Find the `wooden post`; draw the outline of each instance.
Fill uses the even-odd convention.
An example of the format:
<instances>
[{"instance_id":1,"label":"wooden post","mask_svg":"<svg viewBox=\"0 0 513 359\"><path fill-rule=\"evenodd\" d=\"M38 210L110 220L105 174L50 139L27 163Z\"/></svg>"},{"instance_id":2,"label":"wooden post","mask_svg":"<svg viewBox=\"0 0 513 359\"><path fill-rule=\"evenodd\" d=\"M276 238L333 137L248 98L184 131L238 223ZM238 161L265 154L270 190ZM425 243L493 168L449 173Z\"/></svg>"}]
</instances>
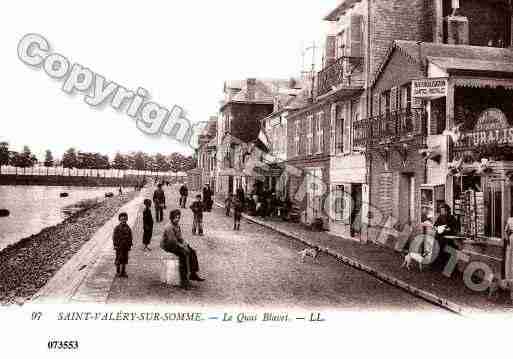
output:
<instances>
[{"instance_id":1,"label":"wooden post","mask_svg":"<svg viewBox=\"0 0 513 359\"><path fill-rule=\"evenodd\" d=\"M448 89L446 99L446 129L450 129L454 127L455 123L454 124L455 102L455 88L454 83L452 79L448 79Z\"/></svg>"}]
</instances>

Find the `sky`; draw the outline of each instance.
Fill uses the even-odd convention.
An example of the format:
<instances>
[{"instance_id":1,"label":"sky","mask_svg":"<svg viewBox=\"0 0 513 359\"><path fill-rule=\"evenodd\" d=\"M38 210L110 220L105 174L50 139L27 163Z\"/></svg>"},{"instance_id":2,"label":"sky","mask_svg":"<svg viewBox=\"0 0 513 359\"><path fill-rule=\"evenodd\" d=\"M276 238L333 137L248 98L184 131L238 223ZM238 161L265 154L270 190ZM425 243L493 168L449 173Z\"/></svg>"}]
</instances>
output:
<instances>
[{"instance_id":1,"label":"sky","mask_svg":"<svg viewBox=\"0 0 513 359\"><path fill-rule=\"evenodd\" d=\"M139 87L147 88L151 100L169 109L176 105L185 109L191 122L207 121L209 116L218 114L224 80L254 77L288 78L299 75L302 65L301 51L314 41L321 42L327 28L322 18L338 4L339 0L290 0L144 1L95 1L79 2L18 0L3 8L0 34L1 54L0 61L1 97L0 141L8 141L13 150L20 150L27 144L41 159L45 150L50 149L57 158L69 147L112 155L118 152L141 151L167 154L175 151L190 155L191 149L166 136L150 136L140 131L131 117L108 106L97 108L85 104L83 93L67 94L62 90L63 80L52 79L43 69L26 65L17 56L18 43L28 32L42 35L49 41L50 53L60 53L72 63L78 63L114 82L134 91Z\"/></svg>"}]
</instances>

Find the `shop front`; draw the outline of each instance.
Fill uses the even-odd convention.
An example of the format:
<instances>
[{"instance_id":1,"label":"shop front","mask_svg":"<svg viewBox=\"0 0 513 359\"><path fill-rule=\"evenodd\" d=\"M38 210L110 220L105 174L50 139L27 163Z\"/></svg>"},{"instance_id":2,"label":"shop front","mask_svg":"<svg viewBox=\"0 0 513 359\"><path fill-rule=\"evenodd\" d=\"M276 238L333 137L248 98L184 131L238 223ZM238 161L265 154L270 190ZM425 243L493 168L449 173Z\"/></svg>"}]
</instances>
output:
<instances>
[{"instance_id":1,"label":"shop front","mask_svg":"<svg viewBox=\"0 0 513 359\"><path fill-rule=\"evenodd\" d=\"M513 92L502 88L494 90L485 88L478 104L467 97L457 100L461 93L468 94L468 89L455 88L456 103L459 107L456 114L455 126L458 130L454 138L451 151L452 159L448 166L447 184L449 197L447 202L451 205L460 225L459 232L459 242L463 250L481 260L486 260L495 273L503 277L511 278L511 265L504 260L503 238L506 236L505 227L508 218L513 217L512 181L513 177L513 139L512 112ZM493 106L474 113L471 109L480 106ZM461 116L461 111L467 115ZM471 104L470 108L465 104Z\"/></svg>"}]
</instances>

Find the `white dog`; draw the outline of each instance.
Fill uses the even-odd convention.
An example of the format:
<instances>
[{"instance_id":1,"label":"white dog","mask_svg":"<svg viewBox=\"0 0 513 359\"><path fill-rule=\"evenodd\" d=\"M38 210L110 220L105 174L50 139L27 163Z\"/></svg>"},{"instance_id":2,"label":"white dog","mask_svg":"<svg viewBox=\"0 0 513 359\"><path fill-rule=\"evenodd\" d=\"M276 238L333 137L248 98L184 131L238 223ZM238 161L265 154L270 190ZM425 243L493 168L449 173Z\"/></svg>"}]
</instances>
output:
<instances>
[{"instance_id":1,"label":"white dog","mask_svg":"<svg viewBox=\"0 0 513 359\"><path fill-rule=\"evenodd\" d=\"M419 270L422 271L423 269L423 264L424 258L421 254L417 253L408 253L405 257L403 263L401 267L405 267L409 270L410 270L412 262L417 262L419 265Z\"/></svg>"},{"instance_id":2,"label":"white dog","mask_svg":"<svg viewBox=\"0 0 513 359\"><path fill-rule=\"evenodd\" d=\"M513 284L509 281L504 279L500 279L496 277L493 277L490 283L488 290L488 298L491 298L497 294L498 294L499 289L502 290L511 290L511 285Z\"/></svg>"},{"instance_id":3,"label":"white dog","mask_svg":"<svg viewBox=\"0 0 513 359\"><path fill-rule=\"evenodd\" d=\"M319 254L318 250L314 248L306 248L297 253L300 255L300 263L303 263L306 257L311 257L316 263Z\"/></svg>"}]
</instances>

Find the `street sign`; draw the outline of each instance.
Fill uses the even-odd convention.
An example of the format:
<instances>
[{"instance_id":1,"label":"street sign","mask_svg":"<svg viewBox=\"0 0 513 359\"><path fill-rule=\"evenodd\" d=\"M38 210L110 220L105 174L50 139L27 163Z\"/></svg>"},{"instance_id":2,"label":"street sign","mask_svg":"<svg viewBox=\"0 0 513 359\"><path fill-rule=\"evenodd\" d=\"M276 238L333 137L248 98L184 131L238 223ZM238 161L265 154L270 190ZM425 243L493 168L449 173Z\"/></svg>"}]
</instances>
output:
<instances>
[{"instance_id":1,"label":"street sign","mask_svg":"<svg viewBox=\"0 0 513 359\"><path fill-rule=\"evenodd\" d=\"M423 79L416 79L412 80L412 98L431 100L441 98L447 96L448 80L447 78L425 78Z\"/></svg>"}]
</instances>

